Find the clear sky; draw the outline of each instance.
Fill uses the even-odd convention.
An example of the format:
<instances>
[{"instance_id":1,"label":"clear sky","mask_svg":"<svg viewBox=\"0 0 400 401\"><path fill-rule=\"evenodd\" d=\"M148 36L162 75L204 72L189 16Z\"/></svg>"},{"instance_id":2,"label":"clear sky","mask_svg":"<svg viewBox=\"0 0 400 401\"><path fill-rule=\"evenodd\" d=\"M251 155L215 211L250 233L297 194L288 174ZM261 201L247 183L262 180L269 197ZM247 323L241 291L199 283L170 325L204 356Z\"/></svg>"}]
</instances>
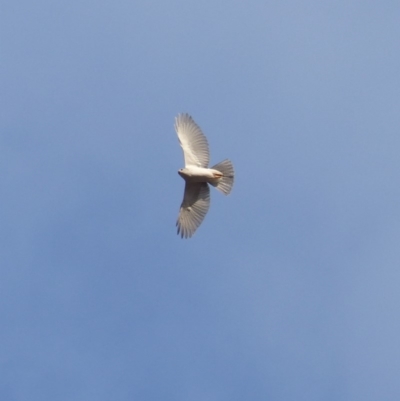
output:
<instances>
[{"instance_id":1,"label":"clear sky","mask_svg":"<svg viewBox=\"0 0 400 401\"><path fill-rule=\"evenodd\" d=\"M1 75L0 154L1 203L0 212L0 399L6 401L122 401L126 400L165 401L363 401L400 400L400 3L396 1L239 1L15 0L2 2L0 16L0 71ZM236 182L229 198L212 189L210 212L192 239L183 241L176 234L175 224L185 184L176 171L183 166L183 157L173 126L176 114L190 112L209 140L212 164L229 157L235 165Z\"/></svg>"}]
</instances>

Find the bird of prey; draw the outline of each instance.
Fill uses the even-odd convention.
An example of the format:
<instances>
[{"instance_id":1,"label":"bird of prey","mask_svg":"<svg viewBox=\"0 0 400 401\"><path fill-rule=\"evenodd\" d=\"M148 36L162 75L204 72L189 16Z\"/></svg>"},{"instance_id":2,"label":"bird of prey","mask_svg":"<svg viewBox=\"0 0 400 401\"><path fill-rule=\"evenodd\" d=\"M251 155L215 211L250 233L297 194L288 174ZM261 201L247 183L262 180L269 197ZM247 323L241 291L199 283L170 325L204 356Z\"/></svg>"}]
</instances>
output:
<instances>
[{"instance_id":1,"label":"bird of prey","mask_svg":"<svg viewBox=\"0 0 400 401\"><path fill-rule=\"evenodd\" d=\"M209 208L210 200L210 195L209 184L215 187L227 196L232 188L234 180L234 171L232 162L227 159L217 164L211 168L208 168L209 162L209 149L207 140L200 128L195 122L189 114L179 114L175 120L175 127L184 156L185 168L180 169L178 173L185 181L185 186L184 195L176 225L178 235L180 234L182 238L190 238L202 222Z\"/></svg>"}]
</instances>

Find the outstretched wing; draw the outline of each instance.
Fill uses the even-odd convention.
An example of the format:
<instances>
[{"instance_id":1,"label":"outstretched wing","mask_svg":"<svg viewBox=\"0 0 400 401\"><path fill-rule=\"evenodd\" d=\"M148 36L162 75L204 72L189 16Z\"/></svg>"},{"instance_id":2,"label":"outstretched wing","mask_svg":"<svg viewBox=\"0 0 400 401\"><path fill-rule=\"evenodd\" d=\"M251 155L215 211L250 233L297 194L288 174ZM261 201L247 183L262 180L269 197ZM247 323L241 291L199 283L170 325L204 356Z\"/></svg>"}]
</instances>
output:
<instances>
[{"instance_id":1,"label":"outstretched wing","mask_svg":"<svg viewBox=\"0 0 400 401\"><path fill-rule=\"evenodd\" d=\"M210 200L210 193L208 184L195 182L196 183L186 183L185 185L184 198L182 202L179 215L177 221L177 233L181 235L182 238L190 238L202 222L209 208Z\"/></svg>"},{"instance_id":2,"label":"outstretched wing","mask_svg":"<svg viewBox=\"0 0 400 401\"><path fill-rule=\"evenodd\" d=\"M175 128L184 154L185 166L189 166L208 167L209 163L209 149L207 140L200 128L195 122L189 114L179 114L175 120Z\"/></svg>"}]
</instances>

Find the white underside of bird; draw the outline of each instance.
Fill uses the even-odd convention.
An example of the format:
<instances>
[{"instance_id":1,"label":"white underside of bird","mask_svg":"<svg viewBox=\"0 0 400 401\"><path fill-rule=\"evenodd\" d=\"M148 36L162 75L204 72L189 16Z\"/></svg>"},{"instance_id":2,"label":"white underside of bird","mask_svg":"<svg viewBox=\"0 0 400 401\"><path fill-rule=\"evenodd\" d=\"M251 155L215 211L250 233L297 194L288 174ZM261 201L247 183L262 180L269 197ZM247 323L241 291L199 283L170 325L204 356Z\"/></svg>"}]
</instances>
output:
<instances>
[{"instance_id":1,"label":"white underside of bird","mask_svg":"<svg viewBox=\"0 0 400 401\"><path fill-rule=\"evenodd\" d=\"M185 168L180 169L178 173L185 181L185 189L184 196L177 221L178 234L185 238L191 237L202 222L209 208L210 198L209 184L215 187L227 196L231 192L234 180L234 171L232 162L227 159L208 169L209 159L209 152L207 140L200 128L188 114L181 114L176 117L175 128L184 154L185 164Z\"/></svg>"},{"instance_id":2,"label":"white underside of bird","mask_svg":"<svg viewBox=\"0 0 400 401\"><path fill-rule=\"evenodd\" d=\"M178 171L178 174L187 181L194 182L207 182L213 185L218 183L218 180L224 175L220 171L213 169L206 168L193 166L188 166Z\"/></svg>"}]
</instances>

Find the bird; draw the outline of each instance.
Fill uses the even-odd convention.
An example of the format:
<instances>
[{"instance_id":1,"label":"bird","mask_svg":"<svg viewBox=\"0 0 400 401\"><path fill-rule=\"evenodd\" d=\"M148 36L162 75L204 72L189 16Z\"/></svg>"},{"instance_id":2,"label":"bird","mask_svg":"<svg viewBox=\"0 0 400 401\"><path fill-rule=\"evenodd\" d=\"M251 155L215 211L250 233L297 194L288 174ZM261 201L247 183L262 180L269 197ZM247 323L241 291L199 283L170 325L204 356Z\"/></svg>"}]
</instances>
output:
<instances>
[{"instance_id":1,"label":"bird","mask_svg":"<svg viewBox=\"0 0 400 401\"><path fill-rule=\"evenodd\" d=\"M210 156L209 155L209 148L207 140L201 129L188 113L179 114L175 119L175 129L181 146L183 151L185 167L178 170L178 174L185 180L184 196L180 208L176 224L177 228L177 234L184 238L190 238L202 223L208 211L210 203L210 193L209 184L213 186L225 195L227 195L231 192L234 181L234 170L232 162L228 158L208 169Z\"/></svg>"}]
</instances>

